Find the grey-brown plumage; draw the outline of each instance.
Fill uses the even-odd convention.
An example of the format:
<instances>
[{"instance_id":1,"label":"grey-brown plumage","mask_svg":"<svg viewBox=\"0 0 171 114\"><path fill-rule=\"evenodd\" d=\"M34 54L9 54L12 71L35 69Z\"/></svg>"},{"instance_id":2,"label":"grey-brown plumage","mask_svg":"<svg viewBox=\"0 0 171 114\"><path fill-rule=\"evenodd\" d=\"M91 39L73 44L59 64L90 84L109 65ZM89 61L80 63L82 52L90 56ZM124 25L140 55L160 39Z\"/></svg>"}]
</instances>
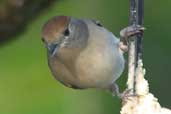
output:
<instances>
[{"instance_id":1,"label":"grey-brown plumage","mask_svg":"<svg viewBox=\"0 0 171 114\"><path fill-rule=\"evenodd\" d=\"M123 51L120 44L122 44L113 34L103 27L102 28L101 24L93 20L87 19L78 19L66 16L58 16L51 19L44 25L42 33L43 40L47 48L48 52L48 59L49 67L52 73L55 78L66 86L74 88L97 88L110 89L117 84L114 83L119 77L123 71L124 67ZM123 30L121 35L125 34Z\"/></svg>"}]
</instances>

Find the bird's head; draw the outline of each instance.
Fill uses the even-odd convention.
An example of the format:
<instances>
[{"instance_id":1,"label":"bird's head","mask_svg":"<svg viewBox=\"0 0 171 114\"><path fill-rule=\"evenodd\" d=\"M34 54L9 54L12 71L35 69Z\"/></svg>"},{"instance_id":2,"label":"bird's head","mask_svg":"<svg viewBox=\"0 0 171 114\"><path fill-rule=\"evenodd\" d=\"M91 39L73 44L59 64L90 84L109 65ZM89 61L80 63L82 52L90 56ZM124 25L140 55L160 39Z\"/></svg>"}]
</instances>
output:
<instances>
[{"instance_id":1,"label":"bird's head","mask_svg":"<svg viewBox=\"0 0 171 114\"><path fill-rule=\"evenodd\" d=\"M61 48L82 48L86 45L89 33L88 32L88 28L86 24L83 20L81 20L66 16L57 16L52 18L43 26L42 33L42 41L43 41L45 45L48 50L48 52L50 56L54 56Z\"/></svg>"}]
</instances>

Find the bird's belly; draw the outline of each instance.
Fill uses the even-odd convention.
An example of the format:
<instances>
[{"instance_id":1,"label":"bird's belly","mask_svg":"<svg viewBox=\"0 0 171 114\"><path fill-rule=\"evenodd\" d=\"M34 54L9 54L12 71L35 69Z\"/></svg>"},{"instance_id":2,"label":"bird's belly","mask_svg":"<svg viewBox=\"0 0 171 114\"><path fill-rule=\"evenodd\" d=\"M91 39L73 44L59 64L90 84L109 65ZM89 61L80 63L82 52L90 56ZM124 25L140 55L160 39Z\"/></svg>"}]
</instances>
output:
<instances>
[{"instance_id":1,"label":"bird's belly","mask_svg":"<svg viewBox=\"0 0 171 114\"><path fill-rule=\"evenodd\" d=\"M115 50L99 51L95 50L95 52L92 52L92 49L90 54L88 50L87 53L81 54L77 62L76 67L77 80L79 85L80 86L84 88L106 88L116 81L121 74L124 68L124 61L123 56L119 51ZM86 54L85 56L83 55ZM87 54L88 52L88 56Z\"/></svg>"}]
</instances>

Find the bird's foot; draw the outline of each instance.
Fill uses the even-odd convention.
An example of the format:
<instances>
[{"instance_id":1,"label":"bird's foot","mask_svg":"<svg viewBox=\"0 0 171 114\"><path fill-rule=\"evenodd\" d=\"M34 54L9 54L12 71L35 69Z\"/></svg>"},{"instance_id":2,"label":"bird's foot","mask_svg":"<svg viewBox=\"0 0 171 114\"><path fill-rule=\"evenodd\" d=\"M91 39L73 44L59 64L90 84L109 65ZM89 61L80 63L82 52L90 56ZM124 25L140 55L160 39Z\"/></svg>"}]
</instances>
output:
<instances>
[{"instance_id":1,"label":"bird's foot","mask_svg":"<svg viewBox=\"0 0 171 114\"><path fill-rule=\"evenodd\" d=\"M145 29L145 28L139 25L134 26L132 25L133 26L129 26L121 30L120 33L121 40L119 44L120 49L124 52L127 52L128 50L128 48L127 44L128 40L131 36L134 36L138 34L143 33L143 32Z\"/></svg>"},{"instance_id":2,"label":"bird's foot","mask_svg":"<svg viewBox=\"0 0 171 114\"><path fill-rule=\"evenodd\" d=\"M110 86L110 90L113 96L118 95L116 96L120 97L120 94L118 85L115 83L114 83Z\"/></svg>"},{"instance_id":3,"label":"bird's foot","mask_svg":"<svg viewBox=\"0 0 171 114\"><path fill-rule=\"evenodd\" d=\"M127 89L125 90L120 94L120 98L123 100L128 98L129 97L133 96L135 95L131 94L132 89Z\"/></svg>"},{"instance_id":4,"label":"bird's foot","mask_svg":"<svg viewBox=\"0 0 171 114\"><path fill-rule=\"evenodd\" d=\"M129 97L133 96L135 95L131 94L132 89L127 89L123 92L121 93L119 92L119 88L117 84L115 83L111 85L110 90L111 91L113 96L117 95L119 98L123 100L128 98Z\"/></svg>"},{"instance_id":5,"label":"bird's foot","mask_svg":"<svg viewBox=\"0 0 171 114\"><path fill-rule=\"evenodd\" d=\"M130 26L129 26L121 30L120 33L121 38L128 38L132 36L136 35L143 32L145 29L145 28L139 25L134 26L134 25Z\"/></svg>"}]
</instances>

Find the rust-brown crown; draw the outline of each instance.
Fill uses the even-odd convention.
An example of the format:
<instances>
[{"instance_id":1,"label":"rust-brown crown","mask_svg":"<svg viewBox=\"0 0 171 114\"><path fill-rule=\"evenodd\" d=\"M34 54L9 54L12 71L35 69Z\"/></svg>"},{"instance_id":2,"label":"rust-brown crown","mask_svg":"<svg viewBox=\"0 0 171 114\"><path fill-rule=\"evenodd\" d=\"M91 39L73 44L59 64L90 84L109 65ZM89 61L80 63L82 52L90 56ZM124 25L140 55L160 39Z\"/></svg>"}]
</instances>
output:
<instances>
[{"instance_id":1,"label":"rust-brown crown","mask_svg":"<svg viewBox=\"0 0 171 114\"><path fill-rule=\"evenodd\" d=\"M58 39L56 38L59 38L62 33L66 28L68 25L70 21L70 17L66 16L56 16L54 17L47 22L43 27L42 32L42 36L45 41L49 43L50 43L54 41Z\"/></svg>"}]
</instances>

